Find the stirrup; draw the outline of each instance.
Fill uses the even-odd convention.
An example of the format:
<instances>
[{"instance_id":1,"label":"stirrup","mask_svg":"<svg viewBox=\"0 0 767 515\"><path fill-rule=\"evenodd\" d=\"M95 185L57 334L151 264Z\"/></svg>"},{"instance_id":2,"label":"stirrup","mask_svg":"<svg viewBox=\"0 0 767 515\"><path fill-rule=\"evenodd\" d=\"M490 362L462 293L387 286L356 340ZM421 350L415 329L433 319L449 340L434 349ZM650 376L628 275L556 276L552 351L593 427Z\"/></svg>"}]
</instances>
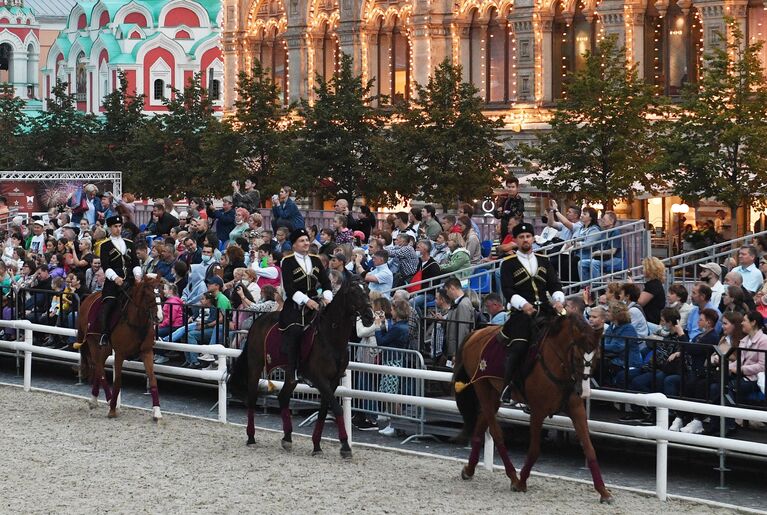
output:
<instances>
[{"instance_id":1,"label":"stirrup","mask_svg":"<svg viewBox=\"0 0 767 515\"><path fill-rule=\"evenodd\" d=\"M76 342L72 344L72 346L74 350L78 350L82 347L83 343L81 342Z\"/></svg>"},{"instance_id":2,"label":"stirrup","mask_svg":"<svg viewBox=\"0 0 767 515\"><path fill-rule=\"evenodd\" d=\"M102 347L108 346L111 342L110 341L110 336L107 334L102 334L102 335L99 341L99 346Z\"/></svg>"},{"instance_id":3,"label":"stirrup","mask_svg":"<svg viewBox=\"0 0 767 515\"><path fill-rule=\"evenodd\" d=\"M514 402L512 399L512 382L509 382L504 389L501 394L501 404L504 405L510 406L514 404Z\"/></svg>"}]
</instances>

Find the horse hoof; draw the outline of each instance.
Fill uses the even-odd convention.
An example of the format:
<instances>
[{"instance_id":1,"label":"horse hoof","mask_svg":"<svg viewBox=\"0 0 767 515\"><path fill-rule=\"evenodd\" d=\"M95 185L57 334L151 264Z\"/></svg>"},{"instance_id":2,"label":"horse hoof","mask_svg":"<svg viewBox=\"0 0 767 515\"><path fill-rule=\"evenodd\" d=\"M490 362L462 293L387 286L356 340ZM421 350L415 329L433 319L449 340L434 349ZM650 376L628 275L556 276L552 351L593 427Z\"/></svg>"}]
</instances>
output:
<instances>
[{"instance_id":1,"label":"horse hoof","mask_svg":"<svg viewBox=\"0 0 767 515\"><path fill-rule=\"evenodd\" d=\"M316 449L312 451L311 456L315 457L318 456L322 456L323 454L323 453L322 449Z\"/></svg>"},{"instance_id":2,"label":"horse hoof","mask_svg":"<svg viewBox=\"0 0 767 515\"><path fill-rule=\"evenodd\" d=\"M248 436L248 439L246 445L250 446L254 446L256 443L254 436Z\"/></svg>"},{"instance_id":3,"label":"horse hoof","mask_svg":"<svg viewBox=\"0 0 767 515\"><path fill-rule=\"evenodd\" d=\"M116 410L110 410L108 413L108 418L115 418L117 417L117 413Z\"/></svg>"},{"instance_id":4,"label":"horse hoof","mask_svg":"<svg viewBox=\"0 0 767 515\"><path fill-rule=\"evenodd\" d=\"M461 471L461 479L465 481L469 481L473 479L473 475L469 475L464 467Z\"/></svg>"},{"instance_id":5,"label":"horse hoof","mask_svg":"<svg viewBox=\"0 0 767 515\"><path fill-rule=\"evenodd\" d=\"M615 502L613 497L612 496L609 496L605 497L601 497L599 502L601 503L599 504L606 504L611 505Z\"/></svg>"},{"instance_id":6,"label":"horse hoof","mask_svg":"<svg viewBox=\"0 0 767 515\"><path fill-rule=\"evenodd\" d=\"M516 483L516 485L513 481L511 484L511 490L514 492L520 492L525 493L527 490L526 484L520 483L522 482Z\"/></svg>"},{"instance_id":7,"label":"horse hoof","mask_svg":"<svg viewBox=\"0 0 767 515\"><path fill-rule=\"evenodd\" d=\"M98 397L92 396L88 401L89 408L91 409L95 409L98 405Z\"/></svg>"},{"instance_id":8,"label":"horse hoof","mask_svg":"<svg viewBox=\"0 0 767 515\"><path fill-rule=\"evenodd\" d=\"M283 439L281 442L282 449L288 452L291 452L292 450L292 442L288 441L287 441Z\"/></svg>"},{"instance_id":9,"label":"horse hoof","mask_svg":"<svg viewBox=\"0 0 767 515\"><path fill-rule=\"evenodd\" d=\"M162 420L162 414L159 406L154 406L152 410L153 422L158 422L161 418Z\"/></svg>"},{"instance_id":10,"label":"horse hoof","mask_svg":"<svg viewBox=\"0 0 767 515\"><path fill-rule=\"evenodd\" d=\"M351 459L352 457L352 450L350 449L341 449L340 452L340 456L344 459Z\"/></svg>"}]
</instances>

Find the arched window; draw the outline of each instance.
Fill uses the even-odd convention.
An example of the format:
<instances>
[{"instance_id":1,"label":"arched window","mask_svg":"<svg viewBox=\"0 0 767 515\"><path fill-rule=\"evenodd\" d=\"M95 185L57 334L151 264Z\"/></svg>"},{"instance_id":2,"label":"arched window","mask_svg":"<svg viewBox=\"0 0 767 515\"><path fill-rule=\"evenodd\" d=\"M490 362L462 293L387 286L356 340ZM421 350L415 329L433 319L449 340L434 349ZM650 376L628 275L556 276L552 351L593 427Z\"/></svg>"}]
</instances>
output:
<instances>
[{"instance_id":1,"label":"arched window","mask_svg":"<svg viewBox=\"0 0 767 515\"><path fill-rule=\"evenodd\" d=\"M161 79L156 79L153 84L153 99L158 100L163 100L165 97L165 82Z\"/></svg>"},{"instance_id":2,"label":"arched window","mask_svg":"<svg viewBox=\"0 0 767 515\"><path fill-rule=\"evenodd\" d=\"M284 33L278 35L278 29L274 28L271 37L271 61L272 79L283 93L283 103L288 104L288 59L287 50L284 38Z\"/></svg>"},{"instance_id":3,"label":"arched window","mask_svg":"<svg viewBox=\"0 0 767 515\"><path fill-rule=\"evenodd\" d=\"M392 100L406 100L409 98L410 80L410 68L409 64L410 56L410 45L409 40L403 32L402 21L398 15L394 21L391 39L391 82Z\"/></svg>"},{"instance_id":4,"label":"arched window","mask_svg":"<svg viewBox=\"0 0 767 515\"><path fill-rule=\"evenodd\" d=\"M488 23L486 43L486 61L485 65L486 87L484 94L486 102L500 102L507 103L509 99L509 87L511 74L511 64L514 57L511 53L511 30L507 17L500 17L497 9L492 8Z\"/></svg>"},{"instance_id":5,"label":"arched window","mask_svg":"<svg viewBox=\"0 0 767 515\"><path fill-rule=\"evenodd\" d=\"M648 0L648 5L645 13L644 22L644 57L643 62L644 78L647 83L656 86L658 93L664 93L664 76L665 59L663 49L666 43L663 19L655 6L655 0Z\"/></svg>"},{"instance_id":6,"label":"arched window","mask_svg":"<svg viewBox=\"0 0 767 515\"><path fill-rule=\"evenodd\" d=\"M9 83L13 82L12 64L13 60L13 49L11 45L7 43L0 44L0 83Z\"/></svg>"},{"instance_id":7,"label":"arched window","mask_svg":"<svg viewBox=\"0 0 767 515\"><path fill-rule=\"evenodd\" d=\"M317 36L315 51L315 59L314 63L315 73L327 81L330 80L337 69L338 63L338 54L339 50L337 37L329 22L325 20Z\"/></svg>"},{"instance_id":8,"label":"arched window","mask_svg":"<svg viewBox=\"0 0 767 515\"><path fill-rule=\"evenodd\" d=\"M572 35L572 31L570 25L563 12L563 6L561 2L558 2L555 11L552 30L552 60L551 64L552 70L552 94L554 99L562 97L564 80L567 74L572 68L573 61L570 52L570 42Z\"/></svg>"},{"instance_id":9,"label":"arched window","mask_svg":"<svg viewBox=\"0 0 767 515\"><path fill-rule=\"evenodd\" d=\"M216 79L211 82L210 94L211 100L217 101L220 100L221 92L220 81Z\"/></svg>"},{"instance_id":10,"label":"arched window","mask_svg":"<svg viewBox=\"0 0 767 515\"><path fill-rule=\"evenodd\" d=\"M76 71L76 102L85 102L87 99L87 83L86 58L84 52L80 52L77 58Z\"/></svg>"},{"instance_id":11,"label":"arched window","mask_svg":"<svg viewBox=\"0 0 767 515\"><path fill-rule=\"evenodd\" d=\"M380 15L376 24L377 29L375 35L375 52L370 54L374 55L374 72L375 84L378 96L390 95L390 91L391 81L389 75L389 61L390 35L385 32L384 21L384 17Z\"/></svg>"},{"instance_id":12,"label":"arched window","mask_svg":"<svg viewBox=\"0 0 767 515\"><path fill-rule=\"evenodd\" d=\"M39 57L36 55L34 46L30 43L27 48L27 80L28 98L36 98L35 88L38 83L38 65Z\"/></svg>"},{"instance_id":13,"label":"arched window","mask_svg":"<svg viewBox=\"0 0 767 515\"><path fill-rule=\"evenodd\" d=\"M481 28L479 21L479 13L477 9L473 9L470 16L470 22L468 30L468 53L469 57L468 70L468 82L473 84L482 91L482 85L480 79L480 72L483 60L481 58L482 39Z\"/></svg>"}]
</instances>

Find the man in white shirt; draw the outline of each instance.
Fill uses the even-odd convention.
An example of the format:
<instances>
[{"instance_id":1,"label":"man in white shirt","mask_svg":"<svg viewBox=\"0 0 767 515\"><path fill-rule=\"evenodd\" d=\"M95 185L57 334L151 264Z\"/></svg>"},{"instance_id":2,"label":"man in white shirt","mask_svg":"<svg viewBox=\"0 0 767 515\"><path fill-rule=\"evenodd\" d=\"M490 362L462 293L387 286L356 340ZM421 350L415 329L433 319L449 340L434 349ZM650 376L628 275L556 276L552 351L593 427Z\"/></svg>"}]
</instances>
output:
<instances>
[{"instance_id":1,"label":"man in white shirt","mask_svg":"<svg viewBox=\"0 0 767 515\"><path fill-rule=\"evenodd\" d=\"M712 292L711 303L715 306L719 306L725 289L720 279L721 279L722 270L719 264L713 263L700 264L701 270L699 274L700 280L710 286Z\"/></svg>"},{"instance_id":2,"label":"man in white shirt","mask_svg":"<svg viewBox=\"0 0 767 515\"><path fill-rule=\"evenodd\" d=\"M739 266L734 268L732 271L737 272L743 277L743 287L753 294L761 288L764 281L762 273L756 265L757 251L755 247L751 245L745 245L739 249L738 254Z\"/></svg>"}]
</instances>

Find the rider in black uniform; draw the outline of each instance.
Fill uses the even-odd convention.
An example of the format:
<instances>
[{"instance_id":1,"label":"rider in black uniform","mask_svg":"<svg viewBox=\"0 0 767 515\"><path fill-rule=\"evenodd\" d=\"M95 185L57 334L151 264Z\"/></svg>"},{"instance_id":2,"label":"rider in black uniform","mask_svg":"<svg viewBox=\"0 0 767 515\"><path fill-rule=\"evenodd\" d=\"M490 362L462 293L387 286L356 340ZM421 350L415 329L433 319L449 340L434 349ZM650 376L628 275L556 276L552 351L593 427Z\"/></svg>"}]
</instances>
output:
<instances>
[{"instance_id":1,"label":"rider in black uniform","mask_svg":"<svg viewBox=\"0 0 767 515\"><path fill-rule=\"evenodd\" d=\"M512 380L527 351L534 334L534 325L536 317L549 317L563 312L564 294L555 270L547 257L533 252L534 230L532 224L522 223L514 227L512 232L519 249L503 262L501 269L501 282L503 293L511 307L507 321L496 339L507 347L507 359L505 373L506 388L503 397L505 402L510 399L511 390L508 386ZM546 294L551 294L551 302Z\"/></svg>"},{"instance_id":2,"label":"rider in black uniform","mask_svg":"<svg viewBox=\"0 0 767 515\"><path fill-rule=\"evenodd\" d=\"M333 300L332 287L327 272L318 256L308 254L310 243L308 232L303 228L292 231L290 238L294 254L284 258L281 263L282 283L286 299L279 320L279 327L282 332L282 350L287 354L289 370L285 372L287 378L297 380L302 335L307 326L314 318L312 311L319 309L319 302L326 304Z\"/></svg>"},{"instance_id":3,"label":"rider in black uniform","mask_svg":"<svg viewBox=\"0 0 767 515\"><path fill-rule=\"evenodd\" d=\"M121 289L127 293L134 283L134 279L140 282L142 275L142 270L132 241L121 237L121 233L123 220L121 216L117 215L107 218L106 223L109 230L110 238L101 244L100 251L100 258L106 277L102 291L102 305L100 315L102 334L99 344L103 346L109 343L111 332L110 322L112 314L118 303L118 299Z\"/></svg>"}]
</instances>

